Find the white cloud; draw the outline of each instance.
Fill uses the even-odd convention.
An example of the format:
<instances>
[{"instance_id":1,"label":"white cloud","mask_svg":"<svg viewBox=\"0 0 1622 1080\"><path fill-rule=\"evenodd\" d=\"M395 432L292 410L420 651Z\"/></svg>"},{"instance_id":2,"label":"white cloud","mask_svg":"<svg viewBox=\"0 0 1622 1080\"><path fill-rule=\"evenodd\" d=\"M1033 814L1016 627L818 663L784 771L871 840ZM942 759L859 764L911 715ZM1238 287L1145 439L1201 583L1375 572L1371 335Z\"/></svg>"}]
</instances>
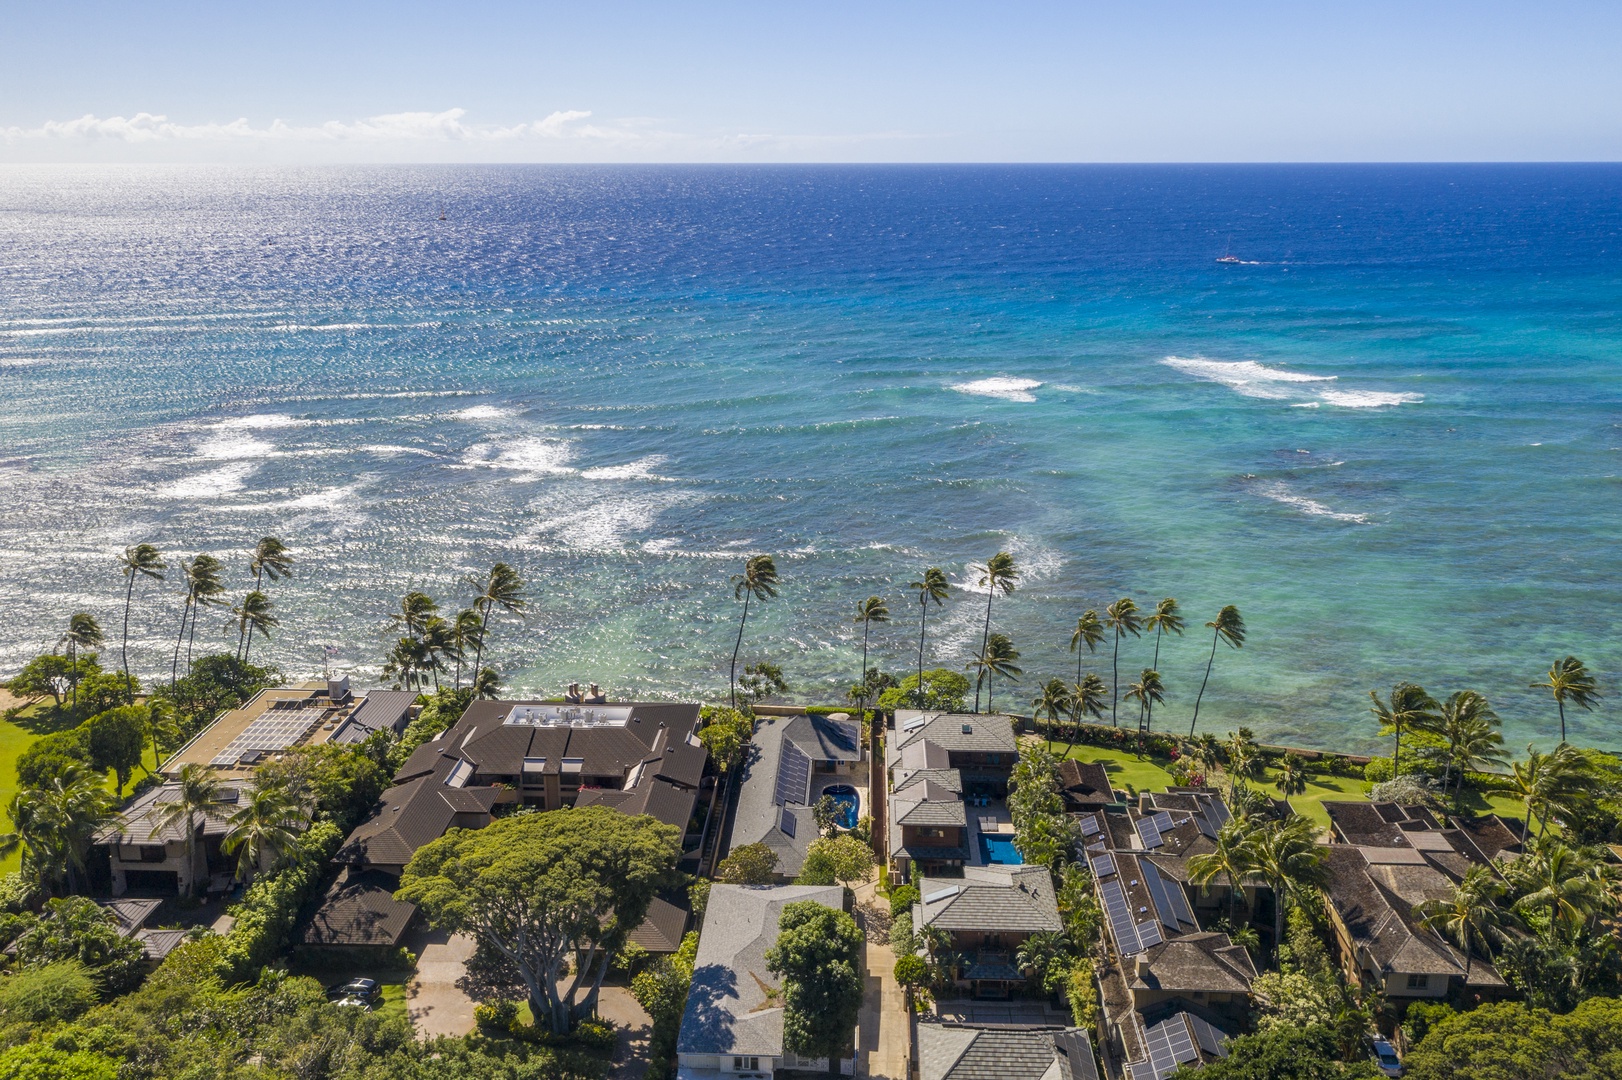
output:
<instances>
[{"instance_id":1,"label":"white cloud","mask_svg":"<svg viewBox=\"0 0 1622 1080\"><path fill-rule=\"evenodd\" d=\"M116 116L103 118L90 114L70 121L49 121L35 128L12 126L0 129L0 137L9 142L55 140L115 140L130 143L148 143L165 141L232 142L251 140L267 142L324 142L361 141L377 142L435 140L500 141L528 138L619 138L633 134L627 129L580 124L592 115L589 111L556 111L542 119L507 127L465 124L466 109L454 108L439 112L407 112L386 114L349 122L335 120L312 126L292 125L278 119L263 127L255 127L246 117L227 123L181 124L164 115L142 112L130 117Z\"/></svg>"}]
</instances>

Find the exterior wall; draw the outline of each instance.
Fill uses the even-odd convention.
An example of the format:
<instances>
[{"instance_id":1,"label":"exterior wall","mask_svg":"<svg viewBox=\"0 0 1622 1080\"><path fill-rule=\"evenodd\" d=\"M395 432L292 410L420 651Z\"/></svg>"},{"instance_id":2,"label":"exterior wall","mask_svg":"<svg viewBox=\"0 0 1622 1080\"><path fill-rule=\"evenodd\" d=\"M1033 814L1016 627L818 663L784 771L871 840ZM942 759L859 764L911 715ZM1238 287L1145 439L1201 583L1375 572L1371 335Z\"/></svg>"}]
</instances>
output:
<instances>
[{"instance_id":1,"label":"exterior wall","mask_svg":"<svg viewBox=\"0 0 1622 1080\"><path fill-rule=\"evenodd\" d=\"M206 854L203 841L197 844L195 865L188 869L185 844L180 841L170 841L162 845L164 857L161 861L149 861L143 857L143 851L156 848L157 844L119 845L108 845L112 880L112 895L123 896L129 889L128 871L175 873L179 895L189 895L207 876Z\"/></svg>"},{"instance_id":2,"label":"exterior wall","mask_svg":"<svg viewBox=\"0 0 1622 1080\"><path fill-rule=\"evenodd\" d=\"M1406 973L1393 972L1386 975L1381 986L1382 992L1389 998L1444 998L1450 990L1451 978L1443 974L1413 975ZM1410 985L1410 979L1420 985Z\"/></svg>"}]
</instances>

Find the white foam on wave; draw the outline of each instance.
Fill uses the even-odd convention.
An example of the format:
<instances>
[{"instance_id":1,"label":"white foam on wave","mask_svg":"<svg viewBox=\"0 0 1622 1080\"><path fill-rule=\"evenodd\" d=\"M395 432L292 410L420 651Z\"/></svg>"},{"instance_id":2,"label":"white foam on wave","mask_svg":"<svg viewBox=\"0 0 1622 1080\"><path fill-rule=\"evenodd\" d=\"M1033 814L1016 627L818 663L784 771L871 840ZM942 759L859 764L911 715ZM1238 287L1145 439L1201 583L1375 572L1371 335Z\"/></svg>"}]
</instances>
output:
<instances>
[{"instance_id":1,"label":"white foam on wave","mask_svg":"<svg viewBox=\"0 0 1622 1080\"><path fill-rule=\"evenodd\" d=\"M175 481L158 489L158 494L169 498L182 499L209 499L229 494L242 489L247 478L259 468L259 463L251 461L239 461L210 471Z\"/></svg>"},{"instance_id":2,"label":"white foam on wave","mask_svg":"<svg viewBox=\"0 0 1622 1080\"><path fill-rule=\"evenodd\" d=\"M1246 396L1269 399L1282 399L1293 395L1282 384L1334 381L1336 376L1314 375L1269 367L1256 361L1217 361L1199 357L1174 357L1166 357L1161 363L1194 377L1224 385Z\"/></svg>"},{"instance_id":3,"label":"white foam on wave","mask_svg":"<svg viewBox=\"0 0 1622 1080\"><path fill-rule=\"evenodd\" d=\"M246 434L234 434L224 430L199 442L197 449L198 456L212 460L225 460L263 458L276 450L273 444Z\"/></svg>"},{"instance_id":4,"label":"white foam on wave","mask_svg":"<svg viewBox=\"0 0 1622 1080\"><path fill-rule=\"evenodd\" d=\"M1423 395L1414 393L1336 390L1323 390L1319 395L1322 400L1330 405L1346 408L1370 408L1389 407L1423 401Z\"/></svg>"},{"instance_id":5,"label":"white foam on wave","mask_svg":"<svg viewBox=\"0 0 1622 1080\"><path fill-rule=\"evenodd\" d=\"M449 418L456 420L472 421L501 419L515 415L515 410L489 405L477 405L449 414Z\"/></svg>"},{"instance_id":6,"label":"white foam on wave","mask_svg":"<svg viewBox=\"0 0 1622 1080\"><path fill-rule=\"evenodd\" d=\"M258 414L225 419L215 425L216 429L221 430L243 429L252 430L311 426L314 421L295 418L285 414L274 413L270 414Z\"/></svg>"},{"instance_id":7,"label":"white foam on wave","mask_svg":"<svg viewBox=\"0 0 1622 1080\"><path fill-rule=\"evenodd\" d=\"M569 474L577 471L567 463L574 457L574 444L562 440L538 438L522 438L499 444L484 443L476 444L468 449L462 459L464 465L509 470L528 476L538 475Z\"/></svg>"},{"instance_id":8,"label":"white foam on wave","mask_svg":"<svg viewBox=\"0 0 1622 1080\"><path fill-rule=\"evenodd\" d=\"M440 456L433 451L417 447L383 444L367 444L359 447L360 451L374 454L379 456L390 457L407 454L432 458Z\"/></svg>"},{"instance_id":9,"label":"white foam on wave","mask_svg":"<svg viewBox=\"0 0 1622 1080\"><path fill-rule=\"evenodd\" d=\"M1319 516L1337 520L1360 524L1368 524L1370 520L1366 514L1338 512L1322 503L1294 492L1281 482L1256 486L1255 492L1263 497L1298 510L1310 516Z\"/></svg>"},{"instance_id":10,"label":"white foam on wave","mask_svg":"<svg viewBox=\"0 0 1622 1080\"><path fill-rule=\"evenodd\" d=\"M654 454L623 465L588 468L582 471L580 476L589 480L614 480L665 479L654 474L653 470L668 460L666 455Z\"/></svg>"},{"instance_id":11,"label":"white foam on wave","mask_svg":"<svg viewBox=\"0 0 1622 1080\"><path fill-rule=\"evenodd\" d=\"M326 511L351 515L355 513L357 497L364 487L364 483L359 482L348 485L326 487L284 500L256 503L237 504L232 508L240 511L297 510Z\"/></svg>"},{"instance_id":12,"label":"white foam on wave","mask_svg":"<svg viewBox=\"0 0 1622 1080\"><path fill-rule=\"evenodd\" d=\"M950 390L970 395L991 397L1018 403L1031 403L1036 401L1036 396L1030 392L1044 385L1040 381L1021 378L1003 377L999 376L950 385Z\"/></svg>"}]
</instances>

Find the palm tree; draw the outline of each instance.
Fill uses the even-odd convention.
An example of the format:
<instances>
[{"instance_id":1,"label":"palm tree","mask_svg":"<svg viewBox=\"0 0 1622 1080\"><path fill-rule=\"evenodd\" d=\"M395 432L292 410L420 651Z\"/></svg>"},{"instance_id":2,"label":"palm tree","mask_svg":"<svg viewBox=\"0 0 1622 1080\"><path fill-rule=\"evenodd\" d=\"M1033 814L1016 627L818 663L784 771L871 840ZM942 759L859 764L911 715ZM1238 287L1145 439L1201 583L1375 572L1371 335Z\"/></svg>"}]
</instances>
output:
<instances>
[{"instance_id":1,"label":"palm tree","mask_svg":"<svg viewBox=\"0 0 1622 1080\"><path fill-rule=\"evenodd\" d=\"M475 578L470 582L478 592L473 606L481 615L473 665L476 681L482 674L482 652L487 640L488 621L492 610L498 606L510 613L522 612L526 602L523 596L524 581L512 567L502 561L493 565L487 577L482 582Z\"/></svg>"},{"instance_id":2,"label":"palm tree","mask_svg":"<svg viewBox=\"0 0 1622 1080\"><path fill-rule=\"evenodd\" d=\"M1214 851L1192 856L1188 860L1189 881L1204 888L1220 878L1225 878L1230 890L1231 913L1230 922L1237 918L1237 898L1241 894L1243 885L1254 874L1257 864L1255 841L1258 828L1249 818L1236 816L1224 824L1216 837Z\"/></svg>"},{"instance_id":3,"label":"palm tree","mask_svg":"<svg viewBox=\"0 0 1622 1080\"><path fill-rule=\"evenodd\" d=\"M1453 693L1441 704L1437 732L1449 742L1445 753L1442 792L1447 793L1454 768L1458 768L1461 791L1465 771L1473 767L1491 764L1502 766L1506 760L1498 748L1503 742L1497 729L1500 722L1485 696L1475 691L1464 690Z\"/></svg>"},{"instance_id":4,"label":"palm tree","mask_svg":"<svg viewBox=\"0 0 1622 1080\"><path fill-rule=\"evenodd\" d=\"M1326 849L1319 846L1316 826L1306 817L1295 815L1280 821L1267 822L1260 828L1252 847L1254 872L1273 890L1275 901L1274 950L1283 939L1286 903L1301 903L1303 898L1314 894L1327 878Z\"/></svg>"},{"instance_id":5,"label":"palm tree","mask_svg":"<svg viewBox=\"0 0 1622 1080\"><path fill-rule=\"evenodd\" d=\"M435 616L439 608L438 603L425 593L413 590L407 593L401 600L399 612L390 615L390 619L403 627L407 635L420 639L425 625L428 619Z\"/></svg>"},{"instance_id":6,"label":"palm tree","mask_svg":"<svg viewBox=\"0 0 1622 1080\"><path fill-rule=\"evenodd\" d=\"M1510 778L1513 793L1524 802L1526 812L1523 835L1530 836L1530 821L1535 811L1541 820L1540 834L1546 829L1549 818L1560 814L1568 809L1574 796L1580 796L1584 785L1591 777L1592 770L1587 759L1567 743L1561 743L1553 752L1545 753L1536 750L1529 744L1526 762L1512 762Z\"/></svg>"},{"instance_id":7,"label":"palm tree","mask_svg":"<svg viewBox=\"0 0 1622 1080\"><path fill-rule=\"evenodd\" d=\"M1253 778L1257 764L1257 752L1253 741L1247 737L1247 731L1232 734L1226 746L1227 757L1226 768L1230 781L1229 800L1233 801L1241 784Z\"/></svg>"},{"instance_id":8,"label":"palm tree","mask_svg":"<svg viewBox=\"0 0 1622 1080\"><path fill-rule=\"evenodd\" d=\"M1423 926L1453 941L1468 957L1471 953L1490 959L1493 946L1504 939L1506 929L1514 922L1512 914L1504 909L1500 902L1505 893L1505 886L1488 867L1477 865L1469 868L1462 880L1447 897L1425 901L1416 908Z\"/></svg>"},{"instance_id":9,"label":"palm tree","mask_svg":"<svg viewBox=\"0 0 1622 1080\"><path fill-rule=\"evenodd\" d=\"M861 688L860 706L864 722L866 717L868 681L867 674L869 632L872 622L885 623L890 621L890 614L885 600L877 596L871 596L858 604L853 622L860 624L863 630L861 679L858 684Z\"/></svg>"},{"instance_id":10,"label":"palm tree","mask_svg":"<svg viewBox=\"0 0 1622 1080\"><path fill-rule=\"evenodd\" d=\"M267 785L255 789L238 810L227 819L228 830L220 845L223 854L238 853L236 880L247 882L256 870L272 871L296 845L298 831L307 820L306 808L283 786Z\"/></svg>"},{"instance_id":11,"label":"palm tree","mask_svg":"<svg viewBox=\"0 0 1622 1080\"><path fill-rule=\"evenodd\" d=\"M1144 621L1144 630L1152 629L1155 633L1155 647L1153 669L1159 670L1158 658L1161 640L1164 633L1172 633L1181 637L1185 628L1185 621L1181 615L1175 598L1168 597L1163 599L1156 605L1155 612Z\"/></svg>"},{"instance_id":12,"label":"palm tree","mask_svg":"<svg viewBox=\"0 0 1622 1080\"><path fill-rule=\"evenodd\" d=\"M1308 774L1303 759L1295 753L1286 753L1276 781L1277 788L1286 797L1303 793L1306 787Z\"/></svg>"},{"instance_id":13,"label":"palm tree","mask_svg":"<svg viewBox=\"0 0 1622 1080\"><path fill-rule=\"evenodd\" d=\"M970 568L978 572L977 584L987 591L987 602L983 633L981 657L988 655L992 601L999 592L1006 596L1016 588L1021 573L1012 555L1007 552L998 552L982 566ZM979 694L980 688L977 681L974 711L978 713L980 709Z\"/></svg>"},{"instance_id":14,"label":"palm tree","mask_svg":"<svg viewBox=\"0 0 1622 1080\"><path fill-rule=\"evenodd\" d=\"M256 590L262 590L263 578L268 576L273 582L291 574L292 557L285 545L276 537L266 536L261 538L249 552L249 571L253 574Z\"/></svg>"},{"instance_id":15,"label":"palm tree","mask_svg":"<svg viewBox=\"0 0 1622 1080\"><path fill-rule=\"evenodd\" d=\"M1583 925L1604 907L1605 895L1591 861L1579 851L1551 838L1538 844L1531 858L1519 859L1512 870L1512 879L1522 894L1512 907L1518 914L1547 908L1552 922L1575 928Z\"/></svg>"},{"instance_id":16,"label":"palm tree","mask_svg":"<svg viewBox=\"0 0 1622 1080\"><path fill-rule=\"evenodd\" d=\"M1236 606L1228 605L1221 609L1216 619L1205 624L1207 628L1213 630L1213 643L1206 672L1197 697L1189 734L1192 739L1196 728L1200 704L1213 666L1218 642L1225 641L1233 650L1242 648L1246 634L1244 623L1240 613Z\"/></svg>"},{"instance_id":17,"label":"palm tree","mask_svg":"<svg viewBox=\"0 0 1622 1080\"><path fill-rule=\"evenodd\" d=\"M743 573L732 577L735 599L743 601L740 624L729 673L730 706L736 709L736 668L751 601L756 600L764 603L778 595L780 579L772 556L764 554L750 557L747 561ZM865 683L865 667L863 674Z\"/></svg>"},{"instance_id":18,"label":"palm tree","mask_svg":"<svg viewBox=\"0 0 1622 1080\"><path fill-rule=\"evenodd\" d=\"M1075 738L1079 733L1083 715L1090 715L1093 719L1101 721L1107 694L1107 689L1101 677L1093 673L1088 673L1069 689L1074 725L1071 739L1067 748L1067 756L1074 748Z\"/></svg>"},{"instance_id":19,"label":"palm tree","mask_svg":"<svg viewBox=\"0 0 1622 1080\"><path fill-rule=\"evenodd\" d=\"M1058 723L1061 716L1072 707L1069 687L1060 679L1050 679L1042 685L1041 694L1032 701L1033 718L1039 718L1045 711L1049 721L1047 732L1047 750L1051 752L1053 726Z\"/></svg>"},{"instance_id":20,"label":"palm tree","mask_svg":"<svg viewBox=\"0 0 1622 1080\"><path fill-rule=\"evenodd\" d=\"M180 729L171 704L163 699L155 697L149 702L147 724L151 738L154 754L154 764L152 772L156 772L161 763L160 736L167 740L179 741Z\"/></svg>"},{"instance_id":21,"label":"palm tree","mask_svg":"<svg viewBox=\"0 0 1622 1080\"><path fill-rule=\"evenodd\" d=\"M916 690L918 707L922 708L925 699L923 685L923 669L928 606L932 601L938 608L949 595L950 584L945 572L936 566L926 570L920 580L909 583L908 587L915 591L921 608L920 637L918 653L918 684Z\"/></svg>"},{"instance_id":22,"label":"palm tree","mask_svg":"<svg viewBox=\"0 0 1622 1080\"><path fill-rule=\"evenodd\" d=\"M430 668L430 657L425 644L416 637L401 637L388 655L383 671L384 676L397 679L396 688L417 689L426 681L425 674Z\"/></svg>"},{"instance_id":23,"label":"palm tree","mask_svg":"<svg viewBox=\"0 0 1622 1080\"><path fill-rule=\"evenodd\" d=\"M79 680L78 649L99 649L104 643L104 635L97 620L89 613L79 612L70 616L68 627L58 645L66 644L69 650L70 670L70 683L72 694L72 709L77 710L77 684Z\"/></svg>"},{"instance_id":24,"label":"palm tree","mask_svg":"<svg viewBox=\"0 0 1622 1080\"><path fill-rule=\"evenodd\" d=\"M997 676L1012 680L1022 674L1022 669L1015 664L1020 655L1006 635L999 633L990 636L981 655L965 667L977 670L976 690L977 694L977 712L979 690L982 683L987 685L986 711L991 711L991 679Z\"/></svg>"},{"instance_id":25,"label":"palm tree","mask_svg":"<svg viewBox=\"0 0 1622 1080\"><path fill-rule=\"evenodd\" d=\"M155 821L150 835L154 837L164 830L183 823L184 827L188 873L195 893L196 851L197 835L202 819L217 812L220 784L203 765L189 764L182 769L178 777L175 795L171 800L158 802L155 807Z\"/></svg>"},{"instance_id":26,"label":"palm tree","mask_svg":"<svg viewBox=\"0 0 1622 1080\"><path fill-rule=\"evenodd\" d=\"M105 788L104 778L80 767L71 767L44 787L19 790L8 808L14 831L0 838L0 854L8 854L25 846L30 865L47 891L65 876L69 893L81 891L75 875L86 870L86 855L96 832L117 820L115 796Z\"/></svg>"},{"instance_id":27,"label":"palm tree","mask_svg":"<svg viewBox=\"0 0 1622 1080\"><path fill-rule=\"evenodd\" d=\"M134 697L127 652L129 620L134 585L138 577L145 577L160 581L164 580L165 563L159 550L151 544L142 543L126 549L119 559L122 574L127 579L126 598L123 620L122 643L122 666L126 687L126 698L133 703Z\"/></svg>"},{"instance_id":28,"label":"palm tree","mask_svg":"<svg viewBox=\"0 0 1622 1080\"><path fill-rule=\"evenodd\" d=\"M1088 654L1095 653L1097 645L1106 637L1105 628L1096 611L1088 608L1078 619L1070 641L1070 650L1077 655L1077 669L1076 682L1079 686L1083 679L1081 667L1082 659L1081 647L1085 645Z\"/></svg>"},{"instance_id":29,"label":"palm tree","mask_svg":"<svg viewBox=\"0 0 1622 1080\"><path fill-rule=\"evenodd\" d=\"M243 663L247 662L251 648L253 634L257 632L260 636L268 640L272 628L279 626L279 620L273 613L273 603L266 594L256 589L246 595L240 606L230 609L239 618L239 658Z\"/></svg>"},{"instance_id":30,"label":"palm tree","mask_svg":"<svg viewBox=\"0 0 1622 1080\"><path fill-rule=\"evenodd\" d=\"M1140 704L1139 749L1141 753L1145 733L1152 729L1152 712L1154 705L1164 701L1164 689L1160 674L1153 669L1146 668L1141 671L1139 681L1130 686L1127 696L1128 700L1137 700Z\"/></svg>"},{"instance_id":31,"label":"palm tree","mask_svg":"<svg viewBox=\"0 0 1622 1080\"><path fill-rule=\"evenodd\" d=\"M1435 731L1440 724L1439 705L1420 685L1409 682L1400 682L1392 688L1387 701L1382 702L1376 692L1370 690L1369 695L1373 704L1370 710L1380 721L1383 726L1392 728L1395 736L1393 759L1393 778L1400 776L1400 747L1403 730Z\"/></svg>"},{"instance_id":32,"label":"palm tree","mask_svg":"<svg viewBox=\"0 0 1622 1080\"><path fill-rule=\"evenodd\" d=\"M1568 656L1552 664L1546 682L1531 684L1530 688L1547 688L1551 690L1558 707L1561 727L1561 743L1566 742L1566 726L1564 708L1567 699L1587 710L1591 710L1594 703L1601 696L1597 689L1597 682L1581 660L1574 656Z\"/></svg>"},{"instance_id":33,"label":"palm tree","mask_svg":"<svg viewBox=\"0 0 1622 1080\"><path fill-rule=\"evenodd\" d=\"M438 615L429 615L422 625L420 638L426 657L426 668L432 673L436 692L439 690L439 675L448 669L448 661L455 660L459 666L463 658L459 653L453 626Z\"/></svg>"},{"instance_id":34,"label":"palm tree","mask_svg":"<svg viewBox=\"0 0 1622 1080\"><path fill-rule=\"evenodd\" d=\"M490 668L482 668L472 682L470 688L475 699L486 700L493 700L499 698L501 693L501 684L500 679L496 671Z\"/></svg>"},{"instance_id":35,"label":"palm tree","mask_svg":"<svg viewBox=\"0 0 1622 1080\"><path fill-rule=\"evenodd\" d=\"M191 672L195 635L201 607L218 607L226 604L226 587L222 578L224 566L218 559L202 553L193 560L188 569L188 591L193 597L191 624L188 632L186 653L188 676Z\"/></svg>"},{"instance_id":36,"label":"palm tree","mask_svg":"<svg viewBox=\"0 0 1622 1080\"><path fill-rule=\"evenodd\" d=\"M200 554L193 559L182 561L181 568L186 590L183 603L182 618L172 660L171 687L172 692L178 679L178 670L181 647L187 636L188 621L195 621L196 609L200 602L200 596L205 592L212 598L224 589L219 580L219 573L222 567L218 560L206 554Z\"/></svg>"},{"instance_id":37,"label":"palm tree","mask_svg":"<svg viewBox=\"0 0 1622 1080\"><path fill-rule=\"evenodd\" d=\"M1112 699L1111 710L1112 724L1119 727L1117 712L1119 696L1118 685L1119 681L1118 666L1119 645L1123 633L1131 633L1135 638L1141 635L1141 625L1136 604L1129 598L1122 598L1107 606L1105 624L1114 631L1114 649L1112 661Z\"/></svg>"},{"instance_id":38,"label":"palm tree","mask_svg":"<svg viewBox=\"0 0 1622 1080\"><path fill-rule=\"evenodd\" d=\"M483 630L479 612L473 609L464 609L458 613L452 625L452 638L454 649L449 655L455 660L456 665L454 686L456 690L460 691L463 668L468 650L478 650L482 648Z\"/></svg>"}]
</instances>

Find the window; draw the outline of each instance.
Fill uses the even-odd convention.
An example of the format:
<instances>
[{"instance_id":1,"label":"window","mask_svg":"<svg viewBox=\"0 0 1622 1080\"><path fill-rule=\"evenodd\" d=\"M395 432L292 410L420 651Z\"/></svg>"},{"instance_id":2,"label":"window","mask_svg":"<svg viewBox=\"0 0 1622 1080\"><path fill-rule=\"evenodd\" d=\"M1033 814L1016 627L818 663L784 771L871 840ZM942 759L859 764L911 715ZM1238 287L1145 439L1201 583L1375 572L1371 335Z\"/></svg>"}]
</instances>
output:
<instances>
[{"instance_id":1,"label":"window","mask_svg":"<svg viewBox=\"0 0 1622 1080\"><path fill-rule=\"evenodd\" d=\"M1426 989L1428 986L1428 976L1423 974L1409 974L1407 978L1407 988L1411 990L1416 989Z\"/></svg>"},{"instance_id":2,"label":"window","mask_svg":"<svg viewBox=\"0 0 1622 1080\"><path fill-rule=\"evenodd\" d=\"M740 1056L733 1056L733 1072L750 1072L759 1071L759 1058L755 1056L746 1057Z\"/></svg>"}]
</instances>

